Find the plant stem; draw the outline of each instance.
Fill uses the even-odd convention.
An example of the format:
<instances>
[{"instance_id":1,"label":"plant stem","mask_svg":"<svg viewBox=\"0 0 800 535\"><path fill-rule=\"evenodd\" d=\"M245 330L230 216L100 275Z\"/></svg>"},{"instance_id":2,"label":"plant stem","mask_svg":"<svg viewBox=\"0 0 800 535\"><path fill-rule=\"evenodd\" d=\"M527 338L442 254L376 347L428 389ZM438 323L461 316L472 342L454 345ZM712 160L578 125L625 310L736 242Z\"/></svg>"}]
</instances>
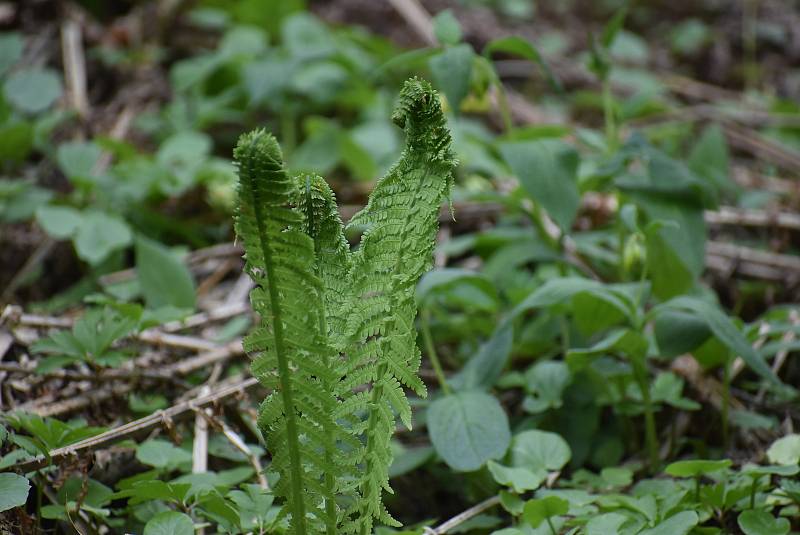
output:
<instances>
[{"instance_id":1,"label":"plant stem","mask_svg":"<svg viewBox=\"0 0 800 535\"><path fill-rule=\"evenodd\" d=\"M731 376L730 369L731 359L726 359L723 365L723 381L722 404L721 410L722 422L722 436L724 449L727 450L730 445L729 422L728 424L730 400L730 390Z\"/></svg>"},{"instance_id":2,"label":"plant stem","mask_svg":"<svg viewBox=\"0 0 800 535\"><path fill-rule=\"evenodd\" d=\"M452 391L447 381L435 348L430 330L430 312L427 308L423 310L421 317L421 330L425 347L440 386L446 395L450 395Z\"/></svg>"},{"instance_id":3,"label":"plant stem","mask_svg":"<svg viewBox=\"0 0 800 535\"><path fill-rule=\"evenodd\" d=\"M618 143L618 137L613 95L611 91L611 84L607 76L602 83L602 90L603 106L606 138L608 149L610 153L616 150Z\"/></svg>"},{"instance_id":4,"label":"plant stem","mask_svg":"<svg viewBox=\"0 0 800 535\"><path fill-rule=\"evenodd\" d=\"M546 521L551 531L552 535L558 535L558 533L553 525L551 520L550 517L546 517Z\"/></svg>"},{"instance_id":5,"label":"plant stem","mask_svg":"<svg viewBox=\"0 0 800 535\"><path fill-rule=\"evenodd\" d=\"M270 299L275 350L278 363L280 388L286 419L286 436L289 453L291 478L290 484L292 499L292 522L296 535L306 535L306 515L302 482L302 468L300 456L299 433L293 396L293 391L283 329L282 310L282 303L276 281L272 249L265 239L267 232L265 225L266 218L262 213L263 207L257 202L255 196L251 200L258 229L259 243L264 259L264 266L267 276L267 288Z\"/></svg>"},{"instance_id":6,"label":"plant stem","mask_svg":"<svg viewBox=\"0 0 800 535\"><path fill-rule=\"evenodd\" d=\"M640 390L644 404L645 420L645 439L651 473L655 473L658 469L659 463L656 428L653 404L650 395L646 369L644 363L638 361L635 357L631 359L633 365L635 378Z\"/></svg>"}]
</instances>

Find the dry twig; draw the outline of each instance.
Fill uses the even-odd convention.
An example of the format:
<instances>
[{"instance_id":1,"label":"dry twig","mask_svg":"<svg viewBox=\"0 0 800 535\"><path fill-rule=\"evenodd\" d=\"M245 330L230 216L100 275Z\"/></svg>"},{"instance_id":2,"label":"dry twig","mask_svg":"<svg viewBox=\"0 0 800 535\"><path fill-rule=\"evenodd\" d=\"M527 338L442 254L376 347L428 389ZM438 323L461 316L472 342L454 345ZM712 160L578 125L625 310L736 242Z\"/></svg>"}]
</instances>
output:
<instances>
[{"instance_id":1,"label":"dry twig","mask_svg":"<svg viewBox=\"0 0 800 535\"><path fill-rule=\"evenodd\" d=\"M228 381L209 393L175 405L165 410L156 412L148 416L109 430L94 437L80 441L72 445L56 449L49 452L48 456L41 456L1 469L1 471L14 471L20 473L25 473L42 468L54 463L64 463L66 459L76 457L111 445L124 439L136 437L161 425L166 420L177 421L191 417L197 409L215 406L228 401L232 398L254 388L259 382L254 378L245 379L240 376Z\"/></svg>"}]
</instances>

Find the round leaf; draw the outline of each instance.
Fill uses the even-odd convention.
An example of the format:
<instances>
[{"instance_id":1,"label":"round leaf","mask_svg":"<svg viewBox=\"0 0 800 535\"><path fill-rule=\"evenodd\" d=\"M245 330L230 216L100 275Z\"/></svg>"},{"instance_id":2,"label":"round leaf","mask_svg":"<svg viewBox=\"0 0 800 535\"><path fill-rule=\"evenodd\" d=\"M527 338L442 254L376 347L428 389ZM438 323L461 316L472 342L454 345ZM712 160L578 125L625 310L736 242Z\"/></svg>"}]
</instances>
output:
<instances>
[{"instance_id":1,"label":"round leaf","mask_svg":"<svg viewBox=\"0 0 800 535\"><path fill-rule=\"evenodd\" d=\"M40 207L36 212L36 219L40 226L52 237L58 239L64 239L73 235L81 225L82 221L82 216L80 212L73 208L64 206L58 206L46 205Z\"/></svg>"},{"instance_id":2,"label":"round leaf","mask_svg":"<svg viewBox=\"0 0 800 535\"><path fill-rule=\"evenodd\" d=\"M194 535L195 532L193 523L190 517L186 514L174 511L166 511L153 516L147 523L144 528L143 535Z\"/></svg>"},{"instance_id":3,"label":"round leaf","mask_svg":"<svg viewBox=\"0 0 800 535\"><path fill-rule=\"evenodd\" d=\"M69 179L91 177L93 174L93 170L101 156L102 152L100 148L97 144L90 142L72 141L61 144L57 149L56 158L60 169Z\"/></svg>"},{"instance_id":4,"label":"round leaf","mask_svg":"<svg viewBox=\"0 0 800 535\"><path fill-rule=\"evenodd\" d=\"M0 473L0 512L16 507L22 506L26 503L30 487L29 481L24 477L20 475L12 473Z\"/></svg>"},{"instance_id":5,"label":"round leaf","mask_svg":"<svg viewBox=\"0 0 800 535\"><path fill-rule=\"evenodd\" d=\"M457 393L437 400L431 404L428 414L428 428L432 443L437 452L449 466L458 471L472 471L478 469L491 459L498 459L504 455L510 442L510 432L508 420L505 412L497 400L489 394L477 391L466 391Z\"/></svg>"},{"instance_id":6,"label":"round leaf","mask_svg":"<svg viewBox=\"0 0 800 535\"><path fill-rule=\"evenodd\" d=\"M51 69L32 68L18 71L8 78L4 85L4 93L7 101L22 112L36 113L46 110L62 95L62 86L59 76Z\"/></svg>"},{"instance_id":7,"label":"round leaf","mask_svg":"<svg viewBox=\"0 0 800 535\"><path fill-rule=\"evenodd\" d=\"M562 437L554 433L536 430L529 430L518 434L514 437L511 448L511 464L514 466L527 468L534 471L547 470L559 470L571 459L571 451L569 446Z\"/></svg>"},{"instance_id":8,"label":"round leaf","mask_svg":"<svg viewBox=\"0 0 800 535\"><path fill-rule=\"evenodd\" d=\"M91 212L86 214L81 225L77 231L74 243L79 257L93 265L100 263L112 252L127 246L131 243L132 235L128 225L123 221L115 217L99 212Z\"/></svg>"},{"instance_id":9,"label":"round leaf","mask_svg":"<svg viewBox=\"0 0 800 535\"><path fill-rule=\"evenodd\" d=\"M174 468L183 463L189 463L192 459L192 455L187 451L177 447L166 440L153 439L140 444L137 448L136 453L136 457L141 463L160 468Z\"/></svg>"},{"instance_id":10,"label":"round leaf","mask_svg":"<svg viewBox=\"0 0 800 535\"><path fill-rule=\"evenodd\" d=\"M184 263L166 247L155 241L139 236L136 240L135 247L137 271L142 291L148 306L154 308L165 306L172 306L180 308L195 308L195 290L193 278L189 270Z\"/></svg>"},{"instance_id":11,"label":"round leaf","mask_svg":"<svg viewBox=\"0 0 800 535\"><path fill-rule=\"evenodd\" d=\"M462 38L463 34L461 26L449 8L438 13L433 20L435 36L440 43L450 45L456 45Z\"/></svg>"},{"instance_id":12,"label":"round leaf","mask_svg":"<svg viewBox=\"0 0 800 535\"><path fill-rule=\"evenodd\" d=\"M500 464L493 461L489 461L488 468L497 483L510 487L516 492L520 494L529 490L534 490L539 487L546 476L546 472L542 471L535 473L527 468L515 467L508 467Z\"/></svg>"},{"instance_id":13,"label":"round leaf","mask_svg":"<svg viewBox=\"0 0 800 535\"><path fill-rule=\"evenodd\" d=\"M786 535L790 529L790 522L784 518L776 518L771 514L761 510L746 510L740 514L737 521L739 526L746 535Z\"/></svg>"},{"instance_id":14,"label":"round leaf","mask_svg":"<svg viewBox=\"0 0 800 535\"><path fill-rule=\"evenodd\" d=\"M800 434L790 434L775 441L767 451L767 456L771 463L782 465L797 465L800 461Z\"/></svg>"},{"instance_id":15,"label":"round leaf","mask_svg":"<svg viewBox=\"0 0 800 535\"><path fill-rule=\"evenodd\" d=\"M619 513L612 512L593 517L586 525L587 535L619 535L619 529L629 518Z\"/></svg>"},{"instance_id":16,"label":"round leaf","mask_svg":"<svg viewBox=\"0 0 800 535\"><path fill-rule=\"evenodd\" d=\"M534 528L536 528L547 519L557 516L566 514L569 510L569 502L565 499L554 496L548 496L544 498L531 500L526 503L523 510L523 519Z\"/></svg>"},{"instance_id":17,"label":"round leaf","mask_svg":"<svg viewBox=\"0 0 800 535\"><path fill-rule=\"evenodd\" d=\"M695 477L724 469L730 467L732 463L730 460L721 460L717 461L709 460L689 460L685 461L680 461L672 463L666 467L664 472L675 477Z\"/></svg>"},{"instance_id":18,"label":"round leaf","mask_svg":"<svg viewBox=\"0 0 800 535\"><path fill-rule=\"evenodd\" d=\"M640 532L640 535L686 535L692 528L698 524L699 520L697 513L693 511L684 511L670 517L654 527Z\"/></svg>"}]
</instances>

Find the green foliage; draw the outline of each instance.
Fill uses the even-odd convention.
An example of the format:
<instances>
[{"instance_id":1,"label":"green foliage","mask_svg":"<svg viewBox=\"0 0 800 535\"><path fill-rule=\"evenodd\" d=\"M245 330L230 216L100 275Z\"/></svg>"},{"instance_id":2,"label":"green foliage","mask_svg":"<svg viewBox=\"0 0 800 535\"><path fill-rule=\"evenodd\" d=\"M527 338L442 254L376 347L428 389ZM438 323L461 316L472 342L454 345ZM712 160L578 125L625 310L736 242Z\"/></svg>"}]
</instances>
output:
<instances>
[{"instance_id":1,"label":"green foliage","mask_svg":"<svg viewBox=\"0 0 800 535\"><path fill-rule=\"evenodd\" d=\"M0 473L0 512L24 505L27 500L30 488L30 484L26 478L17 474L7 473Z\"/></svg>"},{"instance_id":2,"label":"green foliage","mask_svg":"<svg viewBox=\"0 0 800 535\"><path fill-rule=\"evenodd\" d=\"M356 252L350 253L331 191L321 178L307 175L292 177L284 170L280 150L274 138L259 130L242 137L235 151L240 177L236 229L246 248L246 270L256 284L250 298L263 323L246 338L246 349L257 354L251 368L262 384L273 391L261 407L259 421L273 454L273 468L281 474L275 493L286 498L293 533L370 532L373 519L395 524L382 503L381 493L388 487L388 471L392 457L389 443L395 424L395 409L406 426L411 426L411 411L402 389L403 385L424 396L424 386L415 374L421 362L412 325L415 314L414 288L418 279L429 268L440 203L449 193L455 161L450 151L450 139L436 94L426 82L411 80L405 84L392 119L406 131L407 145L403 155L375 189L366 208L351 219L350 227L367 227ZM357 391L366 384L369 391Z\"/></svg>"},{"instance_id":3,"label":"green foliage","mask_svg":"<svg viewBox=\"0 0 800 535\"><path fill-rule=\"evenodd\" d=\"M271 390L258 427L248 399L213 419L237 413L233 429L210 430L208 472L192 474L192 429L179 422L164 435L117 444L132 457L131 476L114 482L100 467L82 475L69 463L53 464L23 479L0 473L0 509L20 506L11 518L37 518L47 531L80 518L90 532L161 533L298 533L367 533L376 524L394 525L387 509L410 526L401 531L377 526L374 534L414 533L497 494L501 504L448 531L500 535L646 535L789 533L800 506L798 435L779 436L795 422L797 326L790 285L772 281L780 269L752 270L748 260L719 255L720 241L791 255L793 231L715 223L716 212L794 209L780 155L800 147L792 70L770 75L791 32L763 9L754 32L771 59L761 64L768 90L739 91L737 59L707 66L726 38L716 29L724 11L686 9L689 20L642 3L611 1L580 9L572 1L537 7L532 0L465 0L433 17L435 47L401 50L367 28L328 23L325 3L201 0L173 18L192 29L192 47L162 31L144 41L84 37L92 115L78 118L64 94L59 53L41 54L39 35L0 32L0 220L9 299L38 314L70 309L71 328L41 330L36 343L10 312L1 319L14 341L4 354L3 405L82 390L86 374L126 375L130 356L149 352L134 334L197 311L214 317L219 295L235 278L228 261L209 277L209 260L187 263L186 251L230 241L238 178L229 156L237 133L263 124L281 139L282 157L266 134L251 134L252 150L267 153L248 174L267 177L268 189L253 189L251 200L267 225L245 240L248 269L261 284L252 297L262 322L247 341L257 377ZM208 370L198 370L165 387L143 375L124 398L69 419L5 413L0 431L0 471L101 432L95 421L117 425L184 400L182 388L208 381ZM498 10L500 25L536 17L537 35L491 38L477 54L472 6ZM396 120L406 130L405 152L396 163L403 136L388 118L399 79L426 74L443 98L404 95ZM170 85L140 113L138 99L121 98L119 83L143 69ZM454 183L453 203L467 205L434 250L445 265L428 273L439 206ZM233 344L255 321L249 313L202 328L207 342ZM137 112L124 139L106 137L104 115L120 102ZM370 206L342 230L333 189L351 213L382 174ZM602 27L601 12L611 19L585 50L581 29ZM109 22L113 13L90 1L87 16ZM261 234L279 251L267 272ZM221 364L224 379L242 370L235 356ZM27 500L28 492L47 480L55 492ZM586 61L600 84L577 75ZM433 370L421 366L416 331ZM275 344L275 325L283 326L282 351ZM569 15L570 31L549 22ZM681 77L652 68L674 64ZM743 188L742 178L758 177L758 187ZM719 75L726 91L707 90ZM570 81L562 88L548 64ZM758 155L742 140L760 140ZM436 118L422 127L426 109Z\"/></svg>"},{"instance_id":4,"label":"green foliage","mask_svg":"<svg viewBox=\"0 0 800 535\"><path fill-rule=\"evenodd\" d=\"M466 391L443 397L431 404L428 414L428 426L431 439L435 449L448 465L458 471L472 471L478 469L491 459L500 459L507 449L510 441L510 432L506 414L495 398L485 393L476 391Z\"/></svg>"},{"instance_id":5,"label":"green foliage","mask_svg":"<svg viewBox=\"0 0 800 535\"><path fill-rule=\"evenodd\" d=\"M41 339L32 347L36 352L50 355L41 361L36 371L47 372L73 362L85 362L97 366L115 366L121 364L127 357L126 353L112 347L116 341L132 332L137 326L137 321L129 316L123 315L109 308L89 310L76 322L70 331L58 331L46 338Z\"/></svg>"},{"instance_id":6,"label":"green foliage","mask_svg":"<svg viewBox=\"0 0 800 535\"><path fill-rule=\"evenodd\" d=\"M24 113L34 114L46 110L62 95L62 88L59 76L53 71L49 69L38 69L34 68L19 71L10 76L3 85L4 94L7 101L20 111Z\"/></svg>"}]
</instances>

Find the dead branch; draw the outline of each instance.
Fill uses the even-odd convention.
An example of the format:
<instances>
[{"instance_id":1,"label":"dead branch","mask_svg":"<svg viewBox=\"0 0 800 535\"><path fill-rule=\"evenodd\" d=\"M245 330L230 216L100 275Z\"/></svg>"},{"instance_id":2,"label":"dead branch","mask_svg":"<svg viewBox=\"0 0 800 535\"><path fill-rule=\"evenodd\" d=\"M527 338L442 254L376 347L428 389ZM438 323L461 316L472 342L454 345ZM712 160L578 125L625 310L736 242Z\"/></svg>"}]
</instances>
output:
<instances>
[{"instance_id":1,"label":"dead branch","mask_svg":"<svg viewBox=\"0 0 800 535\"><path fill-rule=\"evenodd\" d=\"M0 471L12 471L20 473L27 473L55 463L63 463L69 458L74 458L111 445L122 440L138 436L159 426L166 420L178 421L192 417L197 409L214 406L229 402L232 397L242 394L258 385L258 381L254 378L244 378L238 376L221 385L210 393L175 405L169 408L104 432L94 437L80 441L72 445L50 451L47 456L41 456L1 469Z\"/></svg>"}]
</instances>

